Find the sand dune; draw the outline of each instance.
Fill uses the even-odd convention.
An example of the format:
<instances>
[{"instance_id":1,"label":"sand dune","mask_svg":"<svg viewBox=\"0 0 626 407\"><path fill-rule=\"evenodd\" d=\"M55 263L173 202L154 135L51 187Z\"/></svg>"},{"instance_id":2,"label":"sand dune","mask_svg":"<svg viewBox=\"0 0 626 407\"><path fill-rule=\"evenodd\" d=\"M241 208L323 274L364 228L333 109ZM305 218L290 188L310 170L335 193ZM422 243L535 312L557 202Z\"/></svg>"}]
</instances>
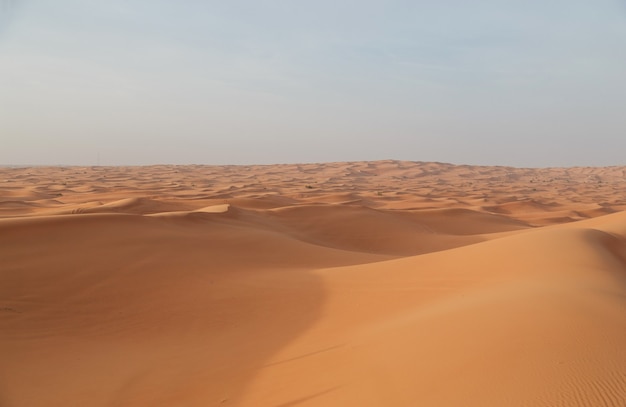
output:
<instances>
[{"instance_id":1,"label":"sand dune","mask_svg":"<svg viewBox=\"0 0 626 407\"><path fill-rule=\"evenodd\" d=\"M626 167L525 169L391 161L263 166L48 167L0 168L0 406L547 406L625 406L626 394Z\"/></svg>"}]
</instances>

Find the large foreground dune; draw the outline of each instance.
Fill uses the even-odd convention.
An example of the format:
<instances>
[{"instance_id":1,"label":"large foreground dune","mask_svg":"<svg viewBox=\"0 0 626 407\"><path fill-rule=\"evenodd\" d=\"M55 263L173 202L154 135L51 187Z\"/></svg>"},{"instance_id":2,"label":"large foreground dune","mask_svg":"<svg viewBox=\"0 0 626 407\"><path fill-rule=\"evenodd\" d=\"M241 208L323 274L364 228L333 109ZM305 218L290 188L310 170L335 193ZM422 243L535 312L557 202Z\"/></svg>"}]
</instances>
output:
<instances>
[{"instance_id":1,"label":"large foreground dune","mask_svg":"<svg viewBox=\"0 0 626 407\"><path fill-rule=\"evenodd\" d=\"M44 167L0 168L0 407L135 406L626 406L626 211L626 167L525 169L388 161L370 162L260 166Z\"/></svg>"}]
</instances>

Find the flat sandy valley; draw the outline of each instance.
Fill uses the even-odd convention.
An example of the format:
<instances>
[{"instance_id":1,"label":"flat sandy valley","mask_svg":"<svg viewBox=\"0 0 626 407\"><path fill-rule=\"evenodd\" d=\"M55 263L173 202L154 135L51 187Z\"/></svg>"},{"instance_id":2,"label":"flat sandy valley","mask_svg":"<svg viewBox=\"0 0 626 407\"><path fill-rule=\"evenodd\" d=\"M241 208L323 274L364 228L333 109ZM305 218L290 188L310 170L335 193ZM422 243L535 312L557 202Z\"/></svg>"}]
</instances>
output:
<instances>
[{"instance_id":1,"label":"flat sandy valley","mask_svg":"<svg viewBox=\"0 0 626 407\"><path fill-rule=\"evenodd\" d=\"M626 167L524 169L394 161L248 166L50 167L0 168L0 407L103 406L249 406L253 407L332 406L626 406L626 211Z\"/></svg>"}]
</instances>

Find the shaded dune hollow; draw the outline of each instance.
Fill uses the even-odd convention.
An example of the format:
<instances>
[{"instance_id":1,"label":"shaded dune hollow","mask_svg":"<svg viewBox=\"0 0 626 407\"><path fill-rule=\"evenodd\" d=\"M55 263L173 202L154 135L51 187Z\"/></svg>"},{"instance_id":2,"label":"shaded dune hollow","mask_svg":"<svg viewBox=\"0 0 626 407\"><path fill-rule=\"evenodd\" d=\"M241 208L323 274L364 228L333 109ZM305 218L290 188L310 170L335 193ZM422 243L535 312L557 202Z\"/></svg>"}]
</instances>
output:
<instances>
[{"instance_id":1,"label":"shaded dune hollow","mask_svg":"<svg viewBox=\"0 0 626 407\"><path fill-rule=\"evenodd\" d=\"M0 168L0 407L97 406L568 406L626 407L626 167L524 169L385 160L372 162L246 166L44 167Z\"/></svg>"}]
</instances>

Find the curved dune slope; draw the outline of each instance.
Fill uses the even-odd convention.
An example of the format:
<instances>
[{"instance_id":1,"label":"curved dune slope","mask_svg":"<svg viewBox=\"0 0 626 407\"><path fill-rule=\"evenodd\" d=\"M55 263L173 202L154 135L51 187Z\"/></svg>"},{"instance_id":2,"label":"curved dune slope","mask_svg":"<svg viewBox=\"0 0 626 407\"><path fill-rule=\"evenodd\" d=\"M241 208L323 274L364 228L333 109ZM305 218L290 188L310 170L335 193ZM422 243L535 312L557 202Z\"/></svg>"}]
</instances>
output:
<instances>
[{"instance_id":1,"label":"curved dune slope","mask_svg":"<svg viewBox=\"0 0 626 407\"><path fill-rule=\"evenodd\" d=\"M571 228L539 230L449 251L373 264L318 270L312 273L320 279L327 292L323 314L306 333L274 355L252 384L243 405L287 405L308 394L310 405L384 405L491 406L514 405L549 406L621 406L626 398L626 353L622 350L626 339L626 215L620 212L619 217L608 218L605 224L588 228L583 224Z\"/></svg>"}]
</instances>

